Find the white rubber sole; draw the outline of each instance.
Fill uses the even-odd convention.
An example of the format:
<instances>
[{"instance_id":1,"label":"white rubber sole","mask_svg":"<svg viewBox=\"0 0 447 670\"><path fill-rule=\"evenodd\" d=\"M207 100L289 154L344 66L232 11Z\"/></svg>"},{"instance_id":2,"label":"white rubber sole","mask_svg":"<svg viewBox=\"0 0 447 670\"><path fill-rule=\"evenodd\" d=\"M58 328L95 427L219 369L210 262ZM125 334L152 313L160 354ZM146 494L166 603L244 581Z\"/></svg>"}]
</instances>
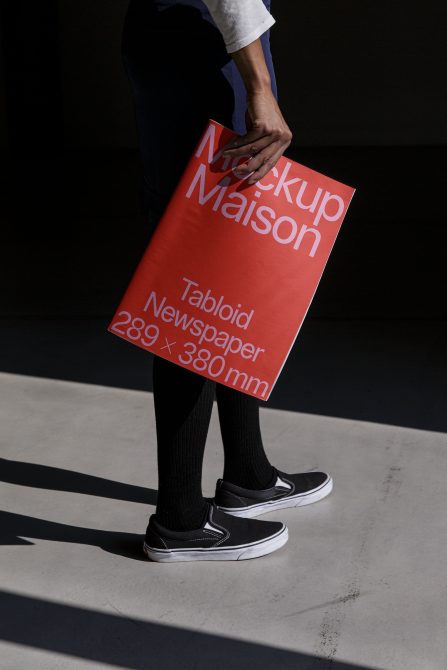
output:
<instances>
[{"instance_id":1,"label":"white rubber sole","mask_svg":"<svg viewBox=\"0 0 447 670\"><path fill-rule=\"evenodd\" d=\"M317 488L305 493L299 494L274 501L270 501L239 508L229 508L217 505L218 509L224 512L235 516L247 518L253 518L265 513L279 509L299 507L314 503L324 498L330 494L333 488L333 481L330 475L327 480Z\"/></svg>"},{"instance_id":2,"label":"white rubber sole","mask_svg":"<svg viewBox=\"0 0 447 670\"><path fill-rule=\"evenodd\" d=\"M288 540L288 528L283 524L283 528L275 535L254 544L243 545L223 548L219 547L214 548L190 549L183 550L171 549L154 549L150 547L144 541L143 550L147 557L153 561L160 562L194 561L201 560L245 560L255 558L269 554L284 546Z\"/></svg>"}]
</instances>

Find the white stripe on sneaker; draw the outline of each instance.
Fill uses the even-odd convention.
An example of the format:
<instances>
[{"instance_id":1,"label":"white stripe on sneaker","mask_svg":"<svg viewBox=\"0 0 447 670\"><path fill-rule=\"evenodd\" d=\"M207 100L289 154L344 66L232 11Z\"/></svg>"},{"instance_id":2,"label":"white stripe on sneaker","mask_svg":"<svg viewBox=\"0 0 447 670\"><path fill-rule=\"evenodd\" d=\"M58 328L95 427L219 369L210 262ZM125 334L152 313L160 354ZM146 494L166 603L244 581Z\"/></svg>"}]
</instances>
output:
<instances>
[{"instance_id":1,"label":"white stripe on sneaker","mask_svg":"<svg viewBox=\"0 0 447 670\"><path fill-rule=\"evenodd\" d=\"M283 480L278 476L275 485L275 487L283 487L287 489L291 489L292 487L292 485L287 482L286 482Z\"/></svg>"}]
</instances>

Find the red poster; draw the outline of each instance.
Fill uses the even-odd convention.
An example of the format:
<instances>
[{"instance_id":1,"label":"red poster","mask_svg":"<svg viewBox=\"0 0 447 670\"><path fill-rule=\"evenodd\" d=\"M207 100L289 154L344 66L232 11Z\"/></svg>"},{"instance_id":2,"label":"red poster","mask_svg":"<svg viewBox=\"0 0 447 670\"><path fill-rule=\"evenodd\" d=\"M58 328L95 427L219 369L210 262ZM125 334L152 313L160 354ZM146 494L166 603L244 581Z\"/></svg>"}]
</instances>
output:
<instances>
[{"instance_id":1,"label":"red poster","mask_svg":"<svg viewBox=\"0 0 447 670\"><path fill-rule=\"evenodd\" d=\"M282 156L274 167L263 179L252 185L234 174L232 168L247 158L224 158L220 151L236 134L215 121L210 120L191 158L108 327L109 331L146 350L223 384L264 400L268 399L296 338L313 297L355 189L327 177Z\"/></svg>"}]
</instances>

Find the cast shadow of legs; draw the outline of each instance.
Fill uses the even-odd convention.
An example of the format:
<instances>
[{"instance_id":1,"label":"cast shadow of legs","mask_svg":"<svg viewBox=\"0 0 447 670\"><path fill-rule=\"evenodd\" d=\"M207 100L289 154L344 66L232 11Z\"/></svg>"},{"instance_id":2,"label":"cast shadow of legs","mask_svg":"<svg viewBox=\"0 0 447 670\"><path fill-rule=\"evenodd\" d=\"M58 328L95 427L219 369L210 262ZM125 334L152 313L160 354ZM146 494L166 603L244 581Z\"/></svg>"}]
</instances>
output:
<instances>
[{"instance_id":1,"label":"cast shadow of legs","mask_svg":"<svg viewBox=\"0 0 447 670\"><path fill-rule=\"evenodd\" d=\"M124 532L108 531L90 528L79 527L15 513L0 511L0 526L1 530L0 545L19 545L30 546L34 544L29 538L39 540L46 540L95 546L109 553L136 560L148 561L142 551L143 535Z\"/></svg>"},{"instance_id":2,"label":"cast shadow of legs","mask_svg":"<svg viewBox=\"0 0 447 670\"><path fill-rule=\"evenodd\" d=\"M43 489L79 493L117 500L153 505L157 503L157 490L115 481L93 475L73 471L51 466L0 458L0 481L13 484Z\"/></svg>"},{"instance_id":3,"label":"cast shadow of legs","mask_svg":"<svg viewBox=\"0 0 447 670\"><path fill-rule=\"evenodd\" d=\"M72 492L149 505L157 505L157 490L109 480L101 477L55 467L1 458L0 463L0 480L8 483L49 490ZM142 536L130 533L107 531L73 526L9 512L0 512L0 525L1 529L0 544L29 545L34 544L25 538L51 540L96 546L108 552L137 560L147 560L142 553Z\"/></svg>"}]
</instances>

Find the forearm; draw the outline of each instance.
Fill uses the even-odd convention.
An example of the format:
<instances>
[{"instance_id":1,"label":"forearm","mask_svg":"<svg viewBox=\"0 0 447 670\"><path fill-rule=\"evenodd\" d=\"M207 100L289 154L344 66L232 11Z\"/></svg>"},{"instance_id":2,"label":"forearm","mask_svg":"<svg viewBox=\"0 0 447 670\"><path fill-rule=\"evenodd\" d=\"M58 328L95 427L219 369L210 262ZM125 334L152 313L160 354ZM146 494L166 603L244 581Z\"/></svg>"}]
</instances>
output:
<instances>
[{"instance_id":1,"label":"forearm","mask_svg":"<svg viewBox=\"0 0 447 670\"><path fill-rule=\"evenodd\" d=\"M235 137L223 151L223 155L238 158L248 154L253 157L246 163L238 166L238 171L243 175L248 175L248 184L253 184L264 176L275 164L291 141L292 134L283 117L272 89L272 84L260 37L276 22L261 0L204 0L215 23L221 32L227 50L239 71L247 91L246 125L247 129L246 135Z\"/></svg>"},{"instance_id":2,"label":"forearm","mask_svg":"<svg viewBox=\"0 0 447 670\"><path fill-rule=\"evenodd\" d=\"M271 78L267 67L261 42L259 38L237 51L230 53L240 73L249 94L258 92L271 91Z\"/></svg>"}]
</instances>

